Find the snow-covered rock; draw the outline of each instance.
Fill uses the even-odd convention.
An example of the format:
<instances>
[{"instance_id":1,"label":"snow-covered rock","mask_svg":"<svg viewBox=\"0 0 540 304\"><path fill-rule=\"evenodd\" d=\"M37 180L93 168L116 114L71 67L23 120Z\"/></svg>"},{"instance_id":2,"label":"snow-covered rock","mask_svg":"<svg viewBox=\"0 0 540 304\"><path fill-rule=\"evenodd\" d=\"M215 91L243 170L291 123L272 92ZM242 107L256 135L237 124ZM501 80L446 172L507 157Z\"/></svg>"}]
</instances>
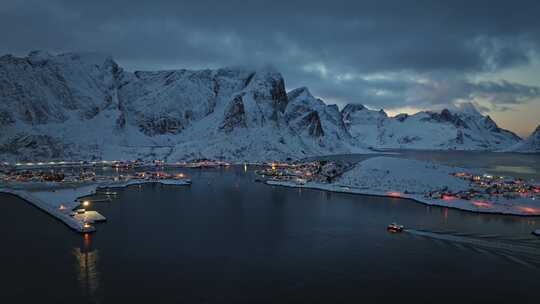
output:
<instances>
[{"instance_id":1,"label":"snow-covered rock","mask_svg":"<svg viewBox=\"0 0 540 304\"><path fill-rule=\"evenodd\" d=\"M214 70L178 70L147 72L129 72L122 69L108 56L90 53L69 53L57 55L36 51L26 57L0 56L0 159L8 161L17 160L64 160L157 158L172 161L196 158L222 158L232 160L258 160L298 158L320 155L367 152L367 146L380 148L496 150L506 148L518 142L519 138L512 133L501 129L488 117L481 116L473 107L456 114L447 110L440 113L424 112L409 116L388 117L384 111L372 111L360 105L348 105L341 112L336 105L329 105L312 95L306 87L286 92L284 80L280 73L270 68L253 69L239 68L226 68Z\"/></svg>"},{"instance_id":2,"label":"snow-covered rock","mask_svg":"<svg viewBox=\"0 0 540 304\"><path fill-rule=\"evenodd\" d=\"M445 109L440 112L424 111L412 115L400 114L394 117L388 117L384 111L374 111L360 105L347 105L342 112L347 127L352 136L371 147L380 148L392 148L438 150L454 149L459 150L499 150L518 143L521 139L512 132L499 128L490 117L481 115L471 103L463 104L460 109L452 110Z\"/></svg>"},{"instance_id":3,"label":"snow-covered rock","mask_svg":"<svg viewBox=\"0 0 540 304\"><path fill-rule=\"evenodd\" d=\"M320 146L326 148L330 151L335 151L348 150L347 146L354 142L354 141L346 128L341 113L336 105L327 105L320 99L314 97L307 88L304 87L293 90L287 94L289 102L285 110L285 118L290 127L297 133L317 140Z\"/></svg>"},{"instance_id":4,"label":"snow-covered rock","mask_svg":"<svg viewBox=\"0 0 540 304\"><path fill-rule=\"evenodd\" d=\"M528 136L525 140L514 145L507 149L506 151L511 152L534 153L539 153L540 151L540 125L539 125L532 134Z\"/></svg>"},{"instance_id":5,"label":"snow-covered rock","mask_svg":"<svg viewBox=\"0 0 540 304\"><path fill-rule=\"evenodd\" d=\"M170 161L194 158L222 158L234 160L251 160L297 158L326 154L360 152L367 151L351 137L343 126L341 114L336 106L328 106L307 93L289 98L282 75L269 67L256 70L240 68L195 71L181 70L130 73L120 68L110 57L86 53L71 53L54 56L43 52L33 52L23 58L7 55L0 58L0 154L3 159L8 160L165 158Z\"/></svg>"}]
</instances>

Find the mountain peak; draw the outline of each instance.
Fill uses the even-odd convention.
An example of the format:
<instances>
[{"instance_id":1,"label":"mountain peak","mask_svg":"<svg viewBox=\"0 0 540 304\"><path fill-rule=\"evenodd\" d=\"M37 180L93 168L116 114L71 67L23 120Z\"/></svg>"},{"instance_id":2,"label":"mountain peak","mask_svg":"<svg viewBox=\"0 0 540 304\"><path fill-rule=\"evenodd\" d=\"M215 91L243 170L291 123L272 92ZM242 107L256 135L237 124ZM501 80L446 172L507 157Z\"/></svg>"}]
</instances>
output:
<instances>
[{"instance_id":1,"label":"mountain peak","mask_svg":"<svg viewBox=\"0 0 540 304\"><path fill-rule=\"evenodd\" d=\"M364 105L360 104L348 104L342 109L342 113L350 113L358 111L365 110L366 108Z\"/></svg>"},{"instance_id":2,"label":"mountain peak","mask_svg":"<svg viewBox=\"0 0 540 304\"><path fill-rule=\"evenodd\" d=\"M478 110L475 105L471 102L464 102L456 105L456 108L457 112L465 114L472 116L482 116L482 115Z\"/></svg>"},{"instance_id":3,"label":"mountain peak","mask_svg":"<svg viewBox=\"0 0 540 304\"><path fill-rule=\"evenodd\" d=\"M70 63L74 61L101 66L104 65L116 64L111 56L103 53L95 52L73 52L63 53L55 55L48 52L44 50L35 50L28 53L28 58L31 63L42 63L48 61L52 61L60 63Z\"/></svg>"},{"instance_id":4,"label":"mountain peak","mask_svg":"<svg viewBox=\"0 0 540 304\"><path fill-rule=\"evenodd\" d=\"M287 95L289 100L291 101L299 97L301 97L304 99L309 99L314 98L307 87L298 87L300 88L293 89L293 90L288 92Z\"/></svg>"},{"instance_id":5,"label":"mountain peak","mask_svg":"<svg viewBox=\"0 0 540 304\"><path fill-rule=\"evenodd\" d=\"M540 124L526 139L505 150L506 151L517 152L532 153L536 153L540 152Z\"/></svg>"},{"instance_id":6,"label":"mountain peak","mask_svg":"<svg viewBox=\"0 0 540 304\"><path fill-rule=\"evenodd\" d=\"M34 50L30 52L29 51L28 58L32 60L44 60L53 57L49 52L42 50Z\"/></svg>"}]
</instances>

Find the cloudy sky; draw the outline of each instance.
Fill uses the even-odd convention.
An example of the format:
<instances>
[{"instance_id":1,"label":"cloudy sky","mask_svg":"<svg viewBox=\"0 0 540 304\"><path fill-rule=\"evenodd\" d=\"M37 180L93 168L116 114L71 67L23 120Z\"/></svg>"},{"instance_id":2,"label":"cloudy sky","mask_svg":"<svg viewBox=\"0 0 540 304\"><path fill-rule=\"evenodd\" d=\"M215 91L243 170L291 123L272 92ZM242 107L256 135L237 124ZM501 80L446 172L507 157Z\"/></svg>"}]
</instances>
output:
<instances>
[{"instance_id":1,"label":"cloudy sky","mask_svg":"<svg viewBox=\"0 0 540 304\"><path fill-rule=\"evenodd\" d=\"M482 112L490 115L502 126L526 137L540 122L540 1L462 1L458 0L394 1L293 1L205 1L145 1L123 0L113 1L3 0L0 6L0 52L24 56L31 50L41 49L56 53L71 51L93 51L110 54L127 70L142 70L188 68L196 69L238 65L249 66L272 65L283 73L288 90L300 86L308 86L314 95L336 104L360 103L376 109L385 108L391 114L416 111L420 109L439 109L468 101L474 102Z\"/></svg>"}]
</instances>

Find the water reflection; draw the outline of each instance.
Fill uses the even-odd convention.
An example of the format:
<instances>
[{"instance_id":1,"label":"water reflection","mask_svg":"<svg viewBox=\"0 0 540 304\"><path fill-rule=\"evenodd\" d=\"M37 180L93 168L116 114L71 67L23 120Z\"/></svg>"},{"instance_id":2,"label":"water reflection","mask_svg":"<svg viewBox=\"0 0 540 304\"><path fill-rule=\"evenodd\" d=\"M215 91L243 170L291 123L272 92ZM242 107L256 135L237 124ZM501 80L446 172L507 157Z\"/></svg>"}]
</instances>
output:
<instances>
[{"instance_id":1,"label":"water reflection","mask_svg":"<svg viewBox=\"0 0 540 304\"><path fill-rule=\"evenodd\" d=\"M97 268L97 264L99 256L97 249L93 248L90 234L87 233L83 235L81 244L79 248L73 248L73 254L77 260L78 264L76 265L78 269L78 278L82 291L88 296L94 296L99 286L99 273Z\"/></svg>"}]
</instances>

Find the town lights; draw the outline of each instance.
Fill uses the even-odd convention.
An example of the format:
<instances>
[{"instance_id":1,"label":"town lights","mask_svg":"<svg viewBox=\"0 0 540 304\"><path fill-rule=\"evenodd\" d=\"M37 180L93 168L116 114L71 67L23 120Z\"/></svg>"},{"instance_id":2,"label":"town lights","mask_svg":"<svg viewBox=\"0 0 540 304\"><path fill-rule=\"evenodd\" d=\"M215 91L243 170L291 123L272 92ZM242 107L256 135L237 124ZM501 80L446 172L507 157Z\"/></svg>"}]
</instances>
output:
<instances>
[{"instance_id":1,"label":"town lights","mask_svg":"<svg viewBox=\"0 0 540 304\"><path fill-rule=\"evenodd\" d=\"M525 213L532 214L538 214L540 213L540 209L526 206L517 206L517 209Z\"/></svg>"},{"instance_id":2,"label":"town lights","mask_svg":"<svg viewBox=\"0 0 540 304\"><path fill-rule=\"evenodd\" d=\"M85 201L84 200L82 204L84 207L88 207L90 205L90 201L86 200Z\"/></svg>"},{"instance_id":3,"label":"town lights","mask_svg":"<svg viewBox=\"0 0 540 304\"><path fill-rule=\"evenodd\" d=\"M485 208L493 207L492 206L492 204L488 202L480 200L475 200L471 203L474 205L478 207Z\"/></svg>"}]
</instances>

